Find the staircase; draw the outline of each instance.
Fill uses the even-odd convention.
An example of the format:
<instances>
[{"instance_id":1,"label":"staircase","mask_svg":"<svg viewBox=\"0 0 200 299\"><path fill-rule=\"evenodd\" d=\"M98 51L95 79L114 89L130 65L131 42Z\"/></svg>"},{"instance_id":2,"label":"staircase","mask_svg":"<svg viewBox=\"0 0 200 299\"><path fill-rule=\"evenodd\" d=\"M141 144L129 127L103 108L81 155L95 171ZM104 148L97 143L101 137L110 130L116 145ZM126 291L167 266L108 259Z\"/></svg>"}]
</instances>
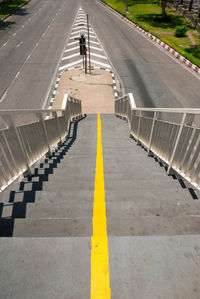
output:
<instances>
[{"instance_id":1,"label":"staircase","mask_svg":"<svg viewBox=\"0 0 200 299\"><path fill-rule=\"evenodd\" d=\"M198 280L199 274L199 260L200 204L193 189L187 187L183 180L174 175L167 176L165 164L156 158L148 157L145 147L138 146L134 138L129 138L129 129L127 123L113 115L103 114L101 120L107 225L109 249L111 297L117 299L126 298L170 298L197 298L200 293ZM90 114L71 122L68 137L58 146L54 150L51 157L42 159L35 164L31 169L33 173L32 177L13 184L1 194L1 205L0 234L4 237L18 237L16 238L0 238L1 267L0 282L2 298L90 298L90 265L93 207L97 143L97 115ZM23 285L27 285L23 291L24 297L21 297ZM4 273L9 271L9 279Z\"/></svg>"},{"instance_id":2,"label":"staircase","mask_svg":"<svg viewBox=\"0 0 200 299\"><path fill-rule=\"evenodd\" d=\"M104 167L108 234L112 236L163 235L199 234L200 218L199 201L194 199L183 181L173 176L167 176L165 166L154 158L150 158L145 154L145 150L140 148L132 138L128 138L128 128L127 123L120 120L113 115L102 115L102 135ZM31 179L25 179L17 185L15 190L4 192L4 198L5 208L2 204L2 214L6 215L4 209L9 207L11 219L1 219L2 223L1 235L20 237L47 237L92 236L92 215L96 157L97 129L97 115L89 115L76 122L71 122L70 135L63 144L56 148L51 158L47 158L38 162L34 169L34 174ZM9 230L4 226L9 223Z\"/></svg>"}]
</instances>

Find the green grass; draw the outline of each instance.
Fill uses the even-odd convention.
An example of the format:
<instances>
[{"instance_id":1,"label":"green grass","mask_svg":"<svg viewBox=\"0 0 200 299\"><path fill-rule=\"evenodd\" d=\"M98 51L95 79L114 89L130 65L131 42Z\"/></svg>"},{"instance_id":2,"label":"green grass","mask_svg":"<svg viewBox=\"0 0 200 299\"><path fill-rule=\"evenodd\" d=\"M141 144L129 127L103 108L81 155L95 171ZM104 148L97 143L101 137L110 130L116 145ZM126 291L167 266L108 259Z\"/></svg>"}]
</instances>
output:
<instances>
[{"instance_id":1,"label":"green grass","mask_svg":"<svg viewBox=\"0 0 200 299\"><path fill-rule=\"evenodd\" d=\"M145 30L153 34L173 48L192 62L200 67L200 41L197 34L191 26L186 19L179 15L171 9L167 7L166 9L167 17L163 21L161 14L161 8L160 1L154 0L128 0L128 11L129 11L126 15L126 17L132 21ZM180 26L182 25L187 25L197 43L197 47L193 47L191 42L188 36L181 38L175 37L174 34L176 26ZM126 0L101 0L125 16L124 9L125 10Z\"/></svg>"},{"instance_id":2,"label":"green grass","mask_svg":"<svg viewBox=\"0 0 200 299\"><path fill-rule=\"evenodd\" d=\"M6 2L0 3L0 19L2 19L2 18L10 13L18 7L26 2L28 0L7 0Z\"/></svg>"}]
</instances>

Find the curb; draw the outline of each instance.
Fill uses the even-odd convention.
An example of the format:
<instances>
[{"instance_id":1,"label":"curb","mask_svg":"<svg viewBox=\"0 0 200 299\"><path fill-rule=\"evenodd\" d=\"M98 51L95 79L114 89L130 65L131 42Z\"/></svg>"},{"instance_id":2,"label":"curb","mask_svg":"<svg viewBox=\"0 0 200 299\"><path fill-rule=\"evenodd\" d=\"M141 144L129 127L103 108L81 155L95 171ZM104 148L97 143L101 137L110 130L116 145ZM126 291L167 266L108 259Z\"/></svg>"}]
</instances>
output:
<instances>
[{"instance_id":1,"label":"curb","mask_svg":"<svg viewBox=\"0 0 200 299\"><path fill-rule=\"evenodd\" d=\"M0 24L7 18L13 14L18 10L24 6L29 2L32 0L29 0L27 1L12 11L7 15L0 19Z\"/></svg>"},{"instance_id":2,"label":"curb","mask_svg":"<svg viewBox=\"0 0 200 299\"><path fill-rule=\"evenodd\" d=\"M116 11L111 7L100 0L96 0L100 3L106 7L122 19L128 23L142 33L147 37L158 44L159 45L184 63L190 68L193 69L196 73L200 74L200 68L187 59L168 45L150 33L147 32L133 22L126 18Z\"/></svg>"}]
</instances>

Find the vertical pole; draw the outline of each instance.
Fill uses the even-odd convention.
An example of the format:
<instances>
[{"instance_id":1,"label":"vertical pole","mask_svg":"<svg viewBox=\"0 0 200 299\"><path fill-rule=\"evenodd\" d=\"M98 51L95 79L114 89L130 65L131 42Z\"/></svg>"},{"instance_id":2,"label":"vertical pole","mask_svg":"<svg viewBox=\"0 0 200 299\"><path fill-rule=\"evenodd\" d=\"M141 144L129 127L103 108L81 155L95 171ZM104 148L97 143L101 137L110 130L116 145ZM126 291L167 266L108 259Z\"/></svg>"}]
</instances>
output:
<instances>
[{"instance_id":1,"label":"vertical pole","mask_svg":"<svg viewBox=\"0 0 200 299\"><path fill-rule=\"evenodd\" d=\"M83 70L84 68L84 54L82 54L83 60Z\"/></svg>"},{"instance_id":2,"label":"vertical pole","mask_svg":"<svg viewBox=\"0 0 200 299\"><path fill-rule=\"evenodd\" d=\"M29 165L29 158L25 147L18 130L15 124L14 118L12 113L11 115L10 113L10 119L12 127L13 127L18 141L22 155L26 165L26 169L27 168L25 172L23 173L24 177L25 177L29 176L28 177L32 175L31 169Z\"/></svg>"},{"instance_id":3,"label":"vertical pole","mask_svg":"<svg viewBox=\"0 0 200 299\"><path fill-rule=\"evenodd\" d=\"M151 131L149 140L148 151L148 156L151 156L151 150L152 140L154 129L155 121L157 117L157 113L158 112L154 111L154 115L152 123Z\"/></svg>"},{"instance_id":4,"label":"vertical pole","mask_svg":"<svg viewBox=\"0 0 200 299\"><path fill-rule=\"evenodd\" d=\"M128 0L126 0L126 8L125 12L128 12Z\"/></svg>"},{"instance_id":5,"label":"vertical pole","mask_svg":"<svg viewBox=\"0 0 200 299\"><path fill-rule=\"evenodd\" d=\"M90 52L90 40L89 25L89 17L87 13L87 24L88 38L88 51L89 65L89 72L91 75L91 67Z\"/></svg>"},{"instance_id":6,"label":"vertical pole","mask_svg":"<svg viewBox=\"0 0 200 299\"><path fill-rule=\"evenodd\" d=\"M141 122L142 111L140 109L139 116L139 121L138 125L137 138L137 145L141 144L140 143L139 138L140 134L140 130Z\"/></svg>"},{"instance_id":7,"label":"vertical pole","mask_svg":"<svg viewBox=\"0 0 200 299\"><path fill-rule=\"evenodd\" d=\"M187 115L188 114L184 113L182 119L179 130L176 140L172 154L170 160L167 172L168 176L169 175L171 174L172 164L173 164L175 155L177 151L177 146L178 148L180 138L182 133L185 122L185 120Z\"/></svg>"},{"instance_id":8,"label":"vertical pole","mask_svg":"<svg viewBox=\"0 0 200 299\"><path fill-rule=\"evenodd\" d=\"M87 74L87 47L85 47L85 74Z\"/></svg>"},{"instance_id":9,"label":"vertical pole","mask_svg":"<svg viewBox=\"0 0 200 299\"><path fill-rule=\"evenodd\" d=\"M36 113L36 116L41 123L43 128L46 140L46 141L48 148L48 152L46 153L46 157L49 157L47 158L51 157L52 153L51 154L51 149L49 140L47 131L45 122L42 111L41 113Z\"/></svg>"}]
</instances>

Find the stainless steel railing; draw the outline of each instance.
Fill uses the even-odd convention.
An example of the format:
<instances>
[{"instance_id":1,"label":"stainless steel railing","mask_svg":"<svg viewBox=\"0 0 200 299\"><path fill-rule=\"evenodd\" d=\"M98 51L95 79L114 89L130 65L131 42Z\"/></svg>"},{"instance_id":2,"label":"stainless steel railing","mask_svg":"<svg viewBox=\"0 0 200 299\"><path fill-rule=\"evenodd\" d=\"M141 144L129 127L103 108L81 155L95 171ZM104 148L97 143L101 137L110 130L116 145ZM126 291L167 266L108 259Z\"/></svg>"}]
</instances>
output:
<instances>
[{"instance_id":1,"label":"stainless steel railing","mask_svg":"<svg viewBox=\"0 0 200 299\"><path fill-rule=\"evenodd\" d=\"M179 173L182 177L188 181L196 188L200 190L200 109L191 109L185 108L181 109L177 108L136 108L135 103L131 94L128 94L120 98L115 101L115 114L120 117L127 119L128 123L129 123L130 133L137 141L137 143L143 144L147 149L149 155L155 155L164 162L168 167L167 173L170 174L174 172Z\"/></svg>"},{"instance_id":2,"label":"stainless steel railing","mask_svg":"<svg viewBox=\"0 0 200 299\"><path fill-rule=\"evenodd\" d=\"M68 135L70 121L80 118L82 115L81 101L80 101L69 96L64 109L45 109L41 110L37 109L27 110L19 109L21 110L0 110L0 117L6 126L6 128L0 130L0 191L3 190L21 174L27 175L31 175L31 166L44 155L51 155L52 148ZM35 117L35 120L30 123L21 125L17 125L15 120L18 115L23 116L29 115Z\"/></svg>"}]
</instances>

